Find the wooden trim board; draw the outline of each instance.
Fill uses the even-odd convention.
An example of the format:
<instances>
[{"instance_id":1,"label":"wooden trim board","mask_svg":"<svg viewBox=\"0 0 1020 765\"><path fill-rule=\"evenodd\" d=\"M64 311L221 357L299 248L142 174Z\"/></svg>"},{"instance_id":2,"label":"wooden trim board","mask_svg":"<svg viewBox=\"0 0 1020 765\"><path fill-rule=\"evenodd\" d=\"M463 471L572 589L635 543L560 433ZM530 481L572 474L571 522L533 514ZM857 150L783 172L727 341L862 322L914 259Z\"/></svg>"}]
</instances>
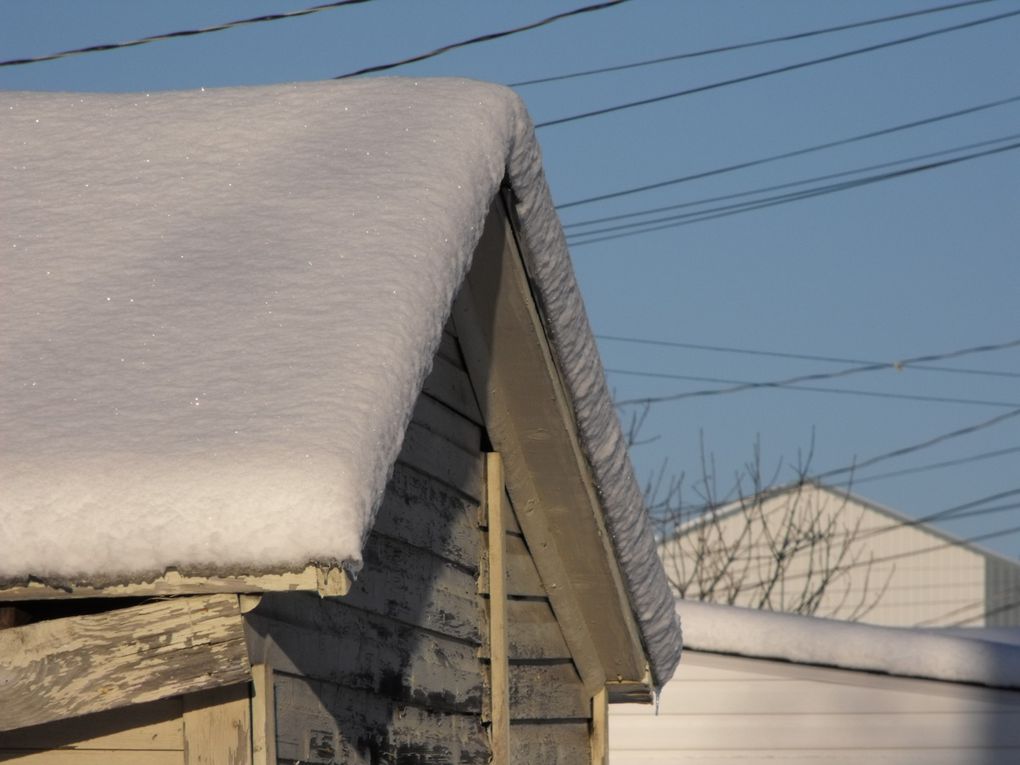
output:
<instances>
[{"instance_id":1,"label":"wooden trim board","mask_svg":"<svg viewBox=\"0 0 1020 765\"><path fill-rule=\"evenodd\" d=\"M507 624L506 549L506 534L502 531L505 525L504 479L501 459L499 453L487 453L486 458L486 508L489 521L488 550L490 578L489 585L489 636L491 691L491 724L490 733L493 765L509 765L511 761L510 744L510 703L509 654Z\"/></svg>"},{"instance_id":2,"label":"wooden trim board","mask_svg":"<svg viewBox=\"0 0 1020 765\"><path fill-rule=\"evenodd\" d=\"M503 200L495 198L475 256L475 262L454 305L453 316L465 360L494 450L502 453L507 485L521 527L588 694L593 696L609 680L638 683L646 681L646 659L610 539L607 535L589 467L582 451L566 391L555 365Z\"/></svg>"},{"instance_id":3,"label":"wooden trim board","mask_svg":"<svg viewBox=\"0 0 1020 765\"><path fill-rule=\"evenodd\" d=\"M0 631L0 730L11 730L80 715L107 710L247 681L251 677L238 596L213 595L171 599L101 613L45 621Z\"/></svg>"},{"instance_id":4,"label":"wooden trim board","mask_svg":"<svg viewBox=\"0 0 1020 765\"><path fill-rule=\"evenodd\" d=\"M173 568L150 580L137 582L119 582L106 585L78 584L74 583L58 586L34 580L24 585L0 588L0 602L9 601L84 598L108 598L195 595L219 593L259 593L281 591L315 591L324 597L343 596L349 591L351 582L348 573L339 567L326 567L310 564L302 570L275 574L260 574L228 576L183 574Z\"/></svg>"}]
</instances>

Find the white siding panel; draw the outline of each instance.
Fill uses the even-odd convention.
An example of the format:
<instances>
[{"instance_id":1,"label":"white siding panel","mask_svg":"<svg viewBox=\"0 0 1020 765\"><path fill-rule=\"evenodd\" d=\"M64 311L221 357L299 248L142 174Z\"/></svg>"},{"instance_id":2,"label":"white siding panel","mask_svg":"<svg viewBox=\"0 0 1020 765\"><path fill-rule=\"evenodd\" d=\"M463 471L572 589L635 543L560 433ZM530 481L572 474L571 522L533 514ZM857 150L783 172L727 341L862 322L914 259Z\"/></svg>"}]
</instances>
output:
<instances>
[{"instance_id":1,"label":"white siding panel","mask_svg":"<svg viewBox=\"0 0 1020 765\"><path fill-rule=\"evenodd\" d=\"M689 651L662 696L658 715L637 705L617 705L611 710L610 737L613 765L645 763L711 763L786 762L837 765L862 762L988 765L1020 762L1020 694L983 688L744 658L707 655Z\"/></svg>"}]
</instances>

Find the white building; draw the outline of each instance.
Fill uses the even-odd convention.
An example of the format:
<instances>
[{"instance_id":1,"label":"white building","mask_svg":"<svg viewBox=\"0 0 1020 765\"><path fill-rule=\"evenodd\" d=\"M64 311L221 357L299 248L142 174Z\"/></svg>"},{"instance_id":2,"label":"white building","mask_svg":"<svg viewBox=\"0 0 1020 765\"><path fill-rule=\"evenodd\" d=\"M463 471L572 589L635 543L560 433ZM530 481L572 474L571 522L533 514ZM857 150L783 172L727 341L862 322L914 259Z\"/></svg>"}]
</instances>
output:
<instances>
[{"instance_id":1,"label":"white building","mask_svg":"<svg viewBox=\"0 0 1020 765\"><path fill-rule=\"evenodd\" d=\"M658 715L636 705L614 706L610 721L611 762L615 765L710 763L714 765L771 762L804 765L856 765L863 762L887 765L994 765L1020 762L1020 647L1005 641L1018 639L1017 629L929 630L882 627L679 600L676 607L683 619L685 646L681 664L663 691Z\"/></svg>"},{"instance_id":2,"label":"white building","mask_svg":"<svg viewBox=\"0 0 1020 765\"><path fill-rule=\"evenodd\" d=\"M815 615L893 626L995 626L1020 625L1020 564L844 491L808 482L728 506L708 521L700 519L682 526L681 533L659 545L668 576L685 599L758 607L780 554L786 558L785 569L768 594L768 609L777 611L804 612L798 605L817 590L827 570L837 572L819 598ZM785 532L795 526L800 542L783 547ZM696 575L694 563L701 555L706 561ZM722 570L726 551L733 560Z\"/></svg>"}]
</instances>

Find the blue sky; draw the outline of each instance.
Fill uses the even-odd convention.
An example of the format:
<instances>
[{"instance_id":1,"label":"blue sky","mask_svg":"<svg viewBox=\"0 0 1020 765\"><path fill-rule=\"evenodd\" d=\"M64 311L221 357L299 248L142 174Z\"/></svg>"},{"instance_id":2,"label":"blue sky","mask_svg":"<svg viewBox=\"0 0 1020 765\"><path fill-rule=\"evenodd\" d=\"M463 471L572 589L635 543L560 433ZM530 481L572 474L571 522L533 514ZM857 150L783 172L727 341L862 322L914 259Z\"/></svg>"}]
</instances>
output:
<instances>
[{"instance_id":1,"label":"blue sky","mask_svg":"<svg viewBox=\"0 0 1020 765\"><path fill-rule=\"evenodd\" d=\"M752 212L571 248L593 326L597 334L769 352L886 361L1011 341L1019 337L1020 150L1011 150L951 166ZM550 186L558 204L720 168L1020 95L1020 16L794 71L539 130ZM696 501L701 440L714 459L718 490L725 492L759 438L765 466L785 478L814 438L813 472L828 470L958 430L1020 408L1020 348L933 363L984 374L910 369L871 372L810 384L856 391L847 395L776 387L659 403L650 408L643 435L654 439L633 453L642 478L663 462L686 476L687 496ZM579 7L585 1L500 3L375 1L304 17L27 66L0 68L0 89L139 91L323 79ZM948 4L949 0L634 0L518 35L456 51L391 72L406 76L462 76L507 83L751 41ZM992 0L963 8L805 39L606 74L518 88L537 122L734 78L1019 9L1017 0ZM563 211L564 223L695 201L945 150L1020 133L1020 102L874 139ZM184 29L311 5L287 0L178 2L7 0L0 5L0 58L6 59ZM892 478L866 480L880 474L1020 447L1020 416L857 473L859 494L915 517L1020 487L1020 451ZM849 364L604 340L600 343L618 399L665 396L727 385L639 375L649 373L764 382L846 369ZM991 534L1020 525L1020 510L976 515L943 527L964 537ZM984 544L1014 557L1020 550L1020 532L989 538ZM972 400L954 403L889 398L889 394ZM977 507L992 507L1020 499L1016 496Z\"/></svg>"}]
</instances>

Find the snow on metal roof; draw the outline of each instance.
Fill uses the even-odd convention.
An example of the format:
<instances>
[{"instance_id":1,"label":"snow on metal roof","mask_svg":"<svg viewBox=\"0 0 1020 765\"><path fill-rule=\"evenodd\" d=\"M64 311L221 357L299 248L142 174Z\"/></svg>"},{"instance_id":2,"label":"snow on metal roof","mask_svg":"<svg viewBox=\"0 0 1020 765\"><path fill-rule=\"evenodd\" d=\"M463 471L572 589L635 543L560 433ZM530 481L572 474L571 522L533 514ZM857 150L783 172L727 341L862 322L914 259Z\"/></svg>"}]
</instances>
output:
<instances>
[{"instance_id":1,"label":"snow on metal roof","mask_svg":"<svg viewBox=\"0 0 1020 765\"><path fill-rule=\"evenodd\" d=\"M968 632L880 626L677 599L676 609L683 622L686 648L694 650L850 670L1008 688L1020 688L1020 647L1008 643L1001 635L980 630Z\"/></svg>"}]
</instances>

